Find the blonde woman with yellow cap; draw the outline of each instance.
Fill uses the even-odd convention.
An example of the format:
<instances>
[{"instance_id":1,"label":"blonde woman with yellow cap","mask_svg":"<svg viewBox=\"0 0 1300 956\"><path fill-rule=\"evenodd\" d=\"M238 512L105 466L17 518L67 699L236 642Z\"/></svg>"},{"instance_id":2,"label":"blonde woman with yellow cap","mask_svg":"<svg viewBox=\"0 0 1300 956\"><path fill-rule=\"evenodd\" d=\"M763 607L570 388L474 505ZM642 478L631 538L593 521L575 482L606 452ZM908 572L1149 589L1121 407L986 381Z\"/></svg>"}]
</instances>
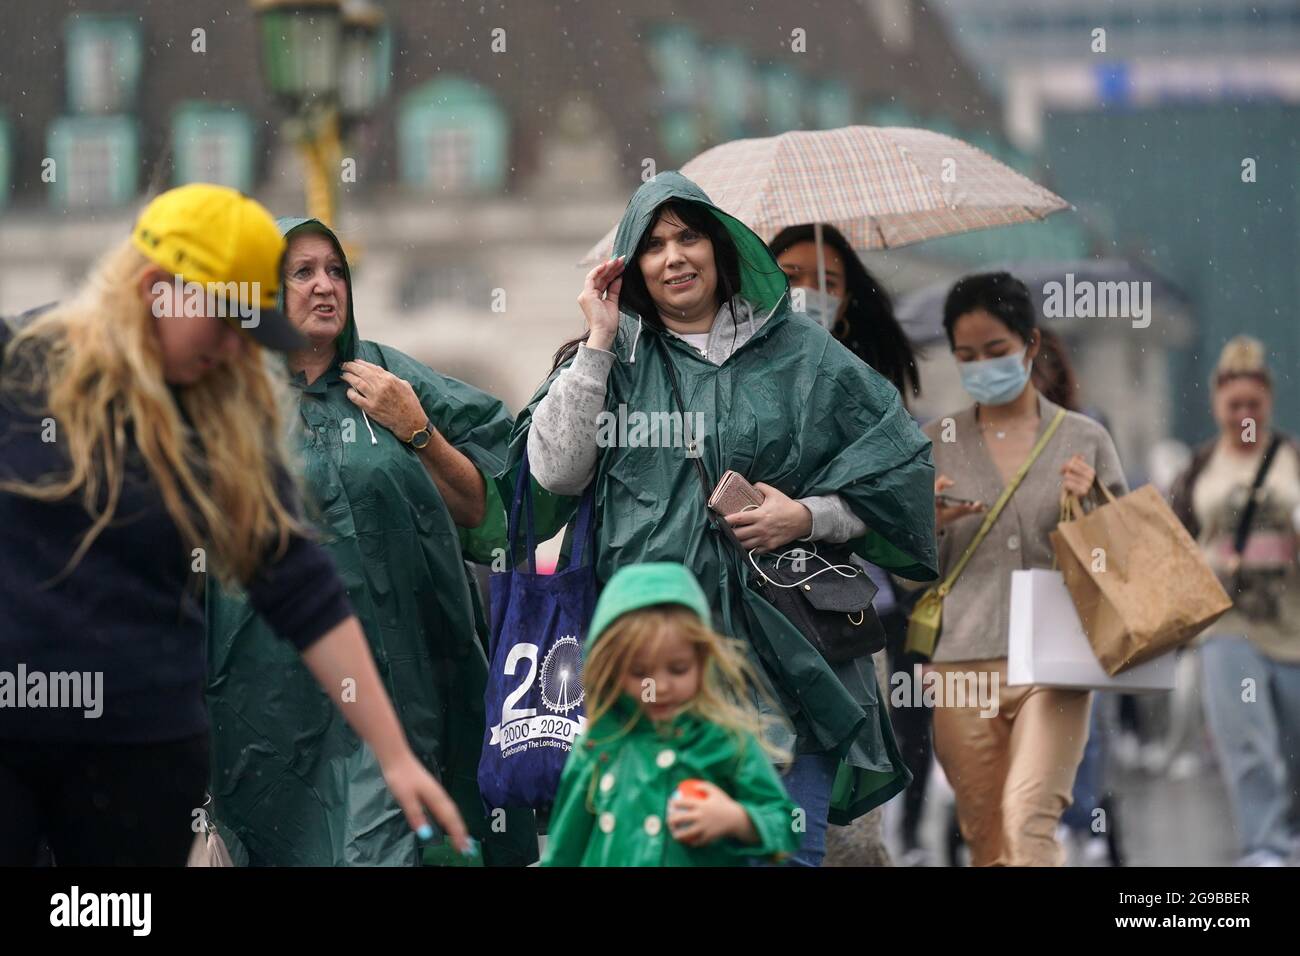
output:
<instances>
[{"instance_id":1,"label":"blonde woman with yellow cap","mask_svg":"<svg viewBox=\"0 0 1300 956\"><path fill-rule=\"evenodd\" d=\"M131 236L105 254L76 295L11 327L0 322L0 807L0 865L31 864L42 836L60 865L184 864L208 777L208 720L204 702L203 573L244 585L258 611L298 650L312 673L374 752L411 827L427 840L433 834L426 809L463 852L470 846L465 826L445 792L413 755L376 672L364 636L330 560L303 530L281 443L281 412L267 351L303 347L294 327L275 308L284 243L270 215L257 203L228 188L197 184L162 193L142 211Z\"/></svg>"}]
</instances>

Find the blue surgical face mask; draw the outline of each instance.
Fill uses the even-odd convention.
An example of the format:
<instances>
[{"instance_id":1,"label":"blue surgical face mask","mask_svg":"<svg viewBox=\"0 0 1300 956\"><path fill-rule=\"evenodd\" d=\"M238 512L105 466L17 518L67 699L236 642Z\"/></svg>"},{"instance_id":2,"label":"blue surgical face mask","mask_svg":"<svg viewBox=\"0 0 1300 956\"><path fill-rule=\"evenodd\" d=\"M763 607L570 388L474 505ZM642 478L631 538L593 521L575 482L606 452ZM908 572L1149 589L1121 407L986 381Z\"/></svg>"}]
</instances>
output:
<instances>
[{"instance_id":1,"label":"blue surgical face mask","mask_svg":"<svg viewBox=\"0 0 1300 956\"><path fill-rule=\"evenodd\" d=\"M824 328L829 330L833 327L841 305L841 298L830 293L822 293L817 289L805 289L804 314Z\"/></svg>"},{"instance_id":2,"label":"blue surgical face mask","mask_svg":"<svg viewBox=\"0 0 1300 956\"><path fill-rule=\"evenodd\" d=\"M1021 394L1029 380L1029 367L1025 362L1026 348L1019 352L991 359L957 363L963 387L974 400L985 405L1001 405L1011 402Z\"/></svg>"}]
</instances>

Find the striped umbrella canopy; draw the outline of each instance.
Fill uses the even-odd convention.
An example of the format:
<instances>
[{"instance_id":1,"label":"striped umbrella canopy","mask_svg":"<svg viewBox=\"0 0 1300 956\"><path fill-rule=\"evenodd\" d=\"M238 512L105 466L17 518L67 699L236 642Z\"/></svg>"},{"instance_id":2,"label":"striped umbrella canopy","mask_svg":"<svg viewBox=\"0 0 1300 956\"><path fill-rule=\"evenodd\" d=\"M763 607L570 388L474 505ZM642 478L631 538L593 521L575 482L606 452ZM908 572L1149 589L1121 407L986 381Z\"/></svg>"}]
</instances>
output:
<instances>
[{"instance_id":1,"label":"striped umbrella canopy","mask_svg":"<svg viewBox=\"0 0 1300 956\"><path fill-rule=\"evenodd\" d=\"M969 143L942 134L915 128L854 126L820 131L793 131L771 137L731 141L707 150L685 164L680 171L701 186L716 205L747 224L767 242L786 226L826 222L837 227L855 248L862 250L892 248L968 231L1040 220L1070 204ZM611 255L616 226L583 258L583 264L593 264Z\"/></svg>"}]
</instances>

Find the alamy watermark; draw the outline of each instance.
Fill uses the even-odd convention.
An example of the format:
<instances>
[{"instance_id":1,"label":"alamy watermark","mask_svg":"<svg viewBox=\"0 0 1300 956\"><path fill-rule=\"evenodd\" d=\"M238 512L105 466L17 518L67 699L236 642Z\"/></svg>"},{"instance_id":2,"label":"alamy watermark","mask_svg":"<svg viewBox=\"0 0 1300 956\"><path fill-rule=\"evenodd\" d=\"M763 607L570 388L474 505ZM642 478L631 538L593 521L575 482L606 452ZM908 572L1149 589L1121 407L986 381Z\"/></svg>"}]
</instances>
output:
<instances>
[{"instance_id":1,"label":"alamy watermark","mask_svg":"<svg viewBox=\"0 0 1300 956\"><path fill-rule=\"evenodd\" d=\"M1151 281L1108 281L1076 280L1073 273L1066 273L1065 282L1051 281L1044 284L1043 290L1044 296L1043 313L1045 318L1131 318L1133 328L1147 328L1151 323Z\"/></svg>"},{"instance_id":2,"label":"alamy watermark","mask_svg":"<svg viewBox=\"0 0 1300 956\"><path fill-rule=\"evenodd\" d=\"M998 715L1000 676L998 671L924 670L921 664L915 664L911 672L897 671L890 676L890 701L893 707L962 708L979 707L979 717L990 718Z\"/></svg>"},{"instance_id":3,"label":"alamy watermark","mask_svg":"<svg viewBox=\"0 0 1300 956\"><path fill-rule=\"evenodd\" d=\"M152 306L152 312L155 318L203 317L238 318L243 329L256 328L260 323L261 288L259 282L217 282L201 283L183 280L180 275L175 275L173 283L157 281L151 290L155 297Z\"/></svg>"},{"instance_id":4,"label":"alamy watermark","mask_svg":"<svg viewBox=\"0 0 1300 956\"><path fill-rule=\"evenodd\" d=\"M0 670L0 708L26 709L82 709L86 719L98 719L103 713L103 672L28 671L25 664L19 662L15 672Z\"/></svg>"},{"instance_id":5,"label":"alamy watermark","mask_svg":"<svg viewBox=\"0 0 1300 956\"><path fill-rule=\"evenodd\" d=\"M699 412L647 412L635 410L629 412L625 404L620 403L615 411L603 411L597 415L596 443L600 448L619 447L686 448L687 457L699 457L701 444L705 433L704 414Z\"/></svg>"},{"instance_id":6,"label":"alamy watermark","mask_svg":"<svg viewBox=\"0 0 1300 956\"><path fill-rule=\"evenodd\" d=\"M151 931L151 892L82 892L75 883L68 892L54 893L50 899L51 910L49 919L51 927L114 927L131 928L133 936L149 936Z\"/></svg>"}]
</instances>

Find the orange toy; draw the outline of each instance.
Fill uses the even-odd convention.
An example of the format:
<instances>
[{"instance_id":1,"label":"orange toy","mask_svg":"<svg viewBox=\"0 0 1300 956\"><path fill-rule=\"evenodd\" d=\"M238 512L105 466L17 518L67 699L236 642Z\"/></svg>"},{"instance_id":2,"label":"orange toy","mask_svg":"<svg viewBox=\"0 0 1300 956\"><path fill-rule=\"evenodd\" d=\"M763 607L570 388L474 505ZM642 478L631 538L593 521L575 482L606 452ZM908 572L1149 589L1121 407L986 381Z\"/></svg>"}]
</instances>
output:
<instances>
[{"instance_id":1,"label":"orange toy","mask_svg":"<svg viewBox=\"0 0 1300 956\"><path fill-rule=\"evenodd\" d=\"M678 785L677 790L680 796L687 799L698 800L706 799L708 795L708 791L703 785L703 781L694 778L681 781Z\"/></svg>"}]
</instances>

